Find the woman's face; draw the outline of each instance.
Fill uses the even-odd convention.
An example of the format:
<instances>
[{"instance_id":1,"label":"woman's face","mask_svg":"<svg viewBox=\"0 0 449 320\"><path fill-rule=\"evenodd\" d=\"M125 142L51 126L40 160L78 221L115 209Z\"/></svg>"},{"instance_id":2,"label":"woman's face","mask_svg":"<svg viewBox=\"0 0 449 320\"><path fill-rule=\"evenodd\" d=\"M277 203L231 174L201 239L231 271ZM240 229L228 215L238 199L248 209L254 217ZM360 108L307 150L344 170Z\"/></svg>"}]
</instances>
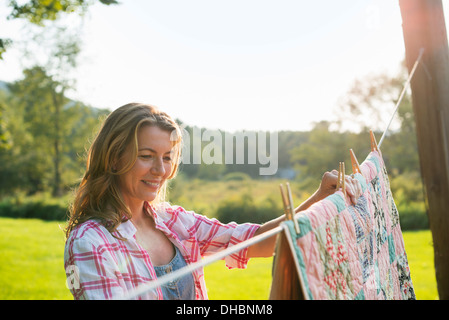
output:
<instances>
[{"instance_id":1,"label":"woman's face","mask_svg":"<svg viewBox=\"0 0 449 320\"><path fill-rule=\"evenodd\" d=\"M156 126L143 125L138 131L137 140L138 155L135 164L129 171L124 174L119 176L119 187L125 201L130 208L141 205L143 201L153 201L156 197L159 190L170 175L172 170L173 144L170 138L170 132L163 130ZM123 160L130 161L131 155L129 150ZM125 165L119 161L119 169Z\"/></svg>"}]
</instances>

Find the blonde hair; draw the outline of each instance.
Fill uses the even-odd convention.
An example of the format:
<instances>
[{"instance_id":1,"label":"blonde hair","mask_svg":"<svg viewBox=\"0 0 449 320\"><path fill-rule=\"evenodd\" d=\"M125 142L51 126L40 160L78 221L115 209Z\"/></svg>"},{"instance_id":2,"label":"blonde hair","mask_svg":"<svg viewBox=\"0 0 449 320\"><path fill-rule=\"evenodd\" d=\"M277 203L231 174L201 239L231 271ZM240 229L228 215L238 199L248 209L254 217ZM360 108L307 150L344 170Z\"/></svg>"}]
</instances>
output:
<instances>
[{"instance_id":1,"label":"blonde hair","mask_svg":"<svg viewBox=\"0 0 449 320\"><path fill-rule=\"evenodd\" d=\"M174 178L177 172L181 156L181 146L182 136L180 127L170 116L150 104L130 103L116 109L107 117L92 144L88 152L86 171L79 186L75 192L75 197L69 209L69 217L66 229L66 237L77 225L94 218L101 220L105 227L112 233L121 223L132 217L130 210L124 201L119 190L117 177L129 171L133 166L137 158L137 134L142 125L156 126L170 133L171 140L174 145L172 172L161 187L156 198L152 203L156 204L165 201L167 180ZM119 171L115 171L115 166L119 159L124 156L130 145L132 154L131 160Z\"/></svg>"}]
</instances>

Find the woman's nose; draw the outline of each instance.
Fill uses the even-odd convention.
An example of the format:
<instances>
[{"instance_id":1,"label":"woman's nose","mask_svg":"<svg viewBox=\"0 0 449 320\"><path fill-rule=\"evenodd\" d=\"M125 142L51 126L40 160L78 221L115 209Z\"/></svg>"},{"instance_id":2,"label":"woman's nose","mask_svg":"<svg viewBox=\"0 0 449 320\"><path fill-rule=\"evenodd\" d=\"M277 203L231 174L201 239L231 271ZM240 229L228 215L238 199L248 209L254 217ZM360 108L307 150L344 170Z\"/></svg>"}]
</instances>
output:
<instances>
[{"instance_id":1,"label":"woman's nose","mask_svg":"<svg viewBox=\"0 0 449 320\"><path fill-rule=\"evenodd\" d=\"M152 167L150 168L150 172L154 175L158 175L163 176L165 173L165 169L163 165L163 160L161 159L156 159L156 161L154 161Z\"/></svg>"}]
</instances>

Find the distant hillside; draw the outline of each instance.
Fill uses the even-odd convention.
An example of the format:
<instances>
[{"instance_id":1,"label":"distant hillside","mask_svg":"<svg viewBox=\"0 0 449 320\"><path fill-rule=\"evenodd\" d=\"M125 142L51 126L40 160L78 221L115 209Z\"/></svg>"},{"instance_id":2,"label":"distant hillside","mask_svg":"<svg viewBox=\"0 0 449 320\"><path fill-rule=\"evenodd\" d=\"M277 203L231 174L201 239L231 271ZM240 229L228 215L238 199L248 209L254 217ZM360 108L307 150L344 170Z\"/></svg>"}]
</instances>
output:
<instances>
[{"instance_id":1,"label":"distant hillside","mask_svg":"<svg viewBox=\"0 0 449 320\"><path fill-rule=\"evenodd\" d=\"M0 80L0 90L4 91L8 91L8 83L4 81Z\"/></svg>"}]
</instances>

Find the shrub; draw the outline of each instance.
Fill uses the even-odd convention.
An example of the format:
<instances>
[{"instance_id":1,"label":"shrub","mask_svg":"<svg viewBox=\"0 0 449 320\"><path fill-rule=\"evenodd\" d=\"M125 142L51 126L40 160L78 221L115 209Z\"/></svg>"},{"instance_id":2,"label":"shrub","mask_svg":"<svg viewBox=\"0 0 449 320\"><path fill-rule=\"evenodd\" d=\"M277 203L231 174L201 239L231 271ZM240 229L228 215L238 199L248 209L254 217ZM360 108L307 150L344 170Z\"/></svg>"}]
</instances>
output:
<instances>
[{"instance_id":1,"label":"shrub","mask_svg":"<svg viewBox=\"0 0 449 320\"><path fill-rule=\"evenodd\" d=\"M230 197L220 202L216 211L215 217L223 223L227 223L233 221L237 223L244 223L248 222L255 223L263 223L273 219L281 215L282 211L275 200L271 198L267 198L261 201L256 204L250 194L245 193L238 196Z\"/></svg>"},{"instance_id":2,"label":"shrub","mask_svg":"<svg viewBox=\"0 0 449 320\"><path fill-rule=\"evenodd\" d=\"M52 220L58 221L65 220L67 216L68 205L65 199L57 199L51 198L45 195L40 195L26 198L19 197L11 197L3 199L0 203L0 216L15 218L34 218L51 221Z\"/></svg>"},{"instance_id":3,"label":"shrub","mask_svg":"<svg viewBox=\"0 0 449 320\"><path fill-rule=\"evenodd\" d=\"M425 230L429 229L429 223L427 214L423 203L411 202L413 203L402 204L398 205L398 209L400 220L401 229L410 231L413 230Z\"/></svg>"},{"instance_id":4,"label":"shrub","mask_svg":"<svg viewBox=\"0 0 449 320\"><path fill-rule=\"evenodd\" d=\"M419 172L407 172L400 175L390 178L390 186L396 202L401 202L424 202L424 191L420 174Z\"/></svg>"},{"instance_id":5,"label":"shrub","mask_svg":"<svg viewBox=\"0 0 449 320\"><path fill-rule=\"evenodd\" d=\"M251 222L256 223L263 223L280 216L283 212L277 200L269 197L257 203L253 199L249 193L243 193L241 195L227 198L219 203L215 217L223 223L227 223L233 221L239 223ZM429 224L427 214L423 202L414 202L408 203L402 202L397 205L400 218L400 223L402 231L421 230L425 230L429 229Z\"/></svg>"},{"instance_id":6,"label":"shrub","mask_svg":"<svg viewBox=\"0 0 449 320\"><path fill-rule=\"evenodd\" d=\"M251 178L247 173L241 172L231 172L224 175L225 176L221 179L224 181L246 181L251 180Z\"/></svg>"}]
</instances>

